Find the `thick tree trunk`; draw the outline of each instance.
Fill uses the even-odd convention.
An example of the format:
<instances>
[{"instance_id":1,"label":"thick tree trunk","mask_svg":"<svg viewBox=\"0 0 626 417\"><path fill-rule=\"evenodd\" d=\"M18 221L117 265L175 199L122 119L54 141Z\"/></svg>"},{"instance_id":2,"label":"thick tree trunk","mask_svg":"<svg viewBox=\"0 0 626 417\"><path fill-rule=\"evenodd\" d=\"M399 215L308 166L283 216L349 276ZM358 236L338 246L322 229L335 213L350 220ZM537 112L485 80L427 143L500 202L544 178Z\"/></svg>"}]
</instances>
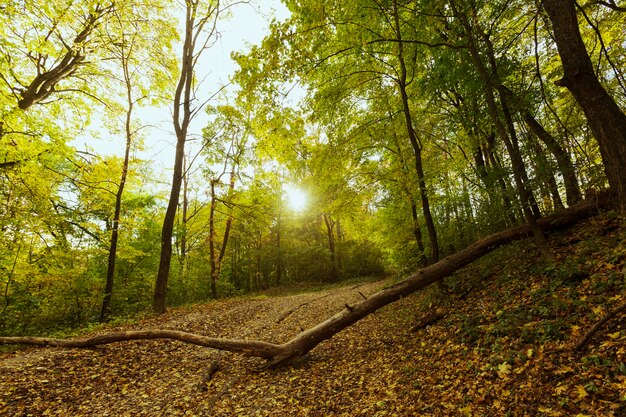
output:
<instances>
[{"instance_id":1,"label":"thick tree trunk","mask_svg":"<svg viewBox=\"0 0 626 417\"><path fill-rule=\"evenodd\" d=\"M568 88L585 113L590 127L598 143L610 188L614 196L614 201L621 210L626 210L626 151L626 116L600 83L594 71L593 66L580 33L574 0L544 0L543 5L552 23L556 43L563 66L564 77L555 84Z\"/></svg>"},{"instance_id":2,"label":"thick tree trunk","mask_svg":"<svg viewBox=\"0 0 626 417\"><path fill-rule=\"evenodd\" d=\"M405 280L372 295L363 301L344 309L328 319L311 328L300 333L284 344L276 344L260 341L250 341L213 338L195 334L171 330L148 330L121 332L101 335L83 339L68 340L34 337L0 337L0 344L18 344L83 348L123 341L151 339L171 339L208 347L264 358L268 361L267 366L276 366L290 363L306 354L320 343L381 308L440 280L497 248L509 242L526 238L532 234L528 225L524 225L493 234L434 264L418 271ZM541 219L538 224L546 231L555 230L569 226L595 213L601 207L607 206L608 200L605 196L600 195L595 198L584 201L557 214Z\"/></svg>"}]
</instances>

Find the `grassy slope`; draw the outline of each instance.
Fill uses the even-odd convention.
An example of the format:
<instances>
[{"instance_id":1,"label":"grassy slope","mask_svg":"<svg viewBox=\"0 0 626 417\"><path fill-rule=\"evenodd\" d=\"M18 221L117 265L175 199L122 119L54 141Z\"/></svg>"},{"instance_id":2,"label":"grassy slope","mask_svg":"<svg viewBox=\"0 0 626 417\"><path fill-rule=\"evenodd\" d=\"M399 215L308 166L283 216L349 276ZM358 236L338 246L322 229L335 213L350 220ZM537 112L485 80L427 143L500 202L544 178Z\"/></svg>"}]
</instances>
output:
<instances>
[{"instance_id":1,"label":"grassy slope","mask_svg":"<svg viewBox=\"0 0 626 417\"><path fill-rule=\"evenodd\" d=\"M626 302L626 230L611 216L596 217L569 231L553 235L550 241L559 262L549 267L537 262L538 255L529 241L518 242L495 251L447 280L449 294L435 287L387 307L319 345L298 365L273 371L256 372L257 360L176 343L155 341L121 344L93 350L34 350L0 355L0 415L58 413L76 415L128 415L295 416L362 415L366 416L461 415L490 416L626 416L626 315L617 316L600 330L582 353L572 352L572 347L592 324L612 308ZM350 302L375 291L381 284L369 283L297 295L230 300L173 311L166 316L138 322L133 328L161 326L229 337L260 338L273 341L286 340L301 328L309 327ZM419 318L436 307L447 315L431 326L413 333L408 330ZM207 382L206 370L213 361L220 361L220 370Z\"/></svg>"}]
</instances>

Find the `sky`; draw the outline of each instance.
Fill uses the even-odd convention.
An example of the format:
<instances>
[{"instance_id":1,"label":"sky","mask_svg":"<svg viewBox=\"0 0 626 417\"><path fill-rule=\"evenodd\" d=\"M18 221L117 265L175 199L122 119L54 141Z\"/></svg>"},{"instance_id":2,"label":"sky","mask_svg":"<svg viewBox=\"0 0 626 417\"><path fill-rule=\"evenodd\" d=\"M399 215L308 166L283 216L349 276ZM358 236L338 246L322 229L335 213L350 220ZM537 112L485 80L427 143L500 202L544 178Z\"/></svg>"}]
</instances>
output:
<instances>
[{"instance_id":1,"label":"sky","mask_svg":"<svg viewBox=\"0 0 626 417\"><path fill-rule=\"evenodd\" d=\"M259 44L268 31L269 23L273 17L279 20L285 20L289 15L289 10L278 0L250 0L249 4L239 4L233 7L229 17L218 22L219 39L212 48L204 52L197 69L197 77L204 80L200 90L204 97L199 96L199 102L205 100L229 82L229 78L235 71L237 67L230 57L232 51L247 52L251 45ZM144 108L137 111L137 117L143 122L154 126L146 136L144 150L137 154L138 158L150 160L154 169L164 186L171 181L171 171L174 161L175 137L173 131L171 112L171 105L160 108ZM124 139L120 137L108 137L95 117L91 128L100 131L99 138L95 138L92 130L87 132L76 141L76 145L79 149L92 148L97 154L123 156ZM202 110L190 126L189 132L191 137L199 134L209 119ZM196 144L190 140L185 148L193 151ZM225 91L232 90L235 86L227 87Z\"/></svg>"}]
</instances>

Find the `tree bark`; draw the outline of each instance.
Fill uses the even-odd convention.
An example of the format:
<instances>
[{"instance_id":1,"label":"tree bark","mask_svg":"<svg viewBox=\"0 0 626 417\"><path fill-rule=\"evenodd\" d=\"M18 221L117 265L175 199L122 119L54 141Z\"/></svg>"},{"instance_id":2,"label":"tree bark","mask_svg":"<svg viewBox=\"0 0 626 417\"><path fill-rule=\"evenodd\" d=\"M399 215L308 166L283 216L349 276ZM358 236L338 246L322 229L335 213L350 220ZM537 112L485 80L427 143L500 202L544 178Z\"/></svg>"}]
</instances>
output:
<instances>
[{"instance_id":1,"label":"tree bark","mask_svg":"<svg viewBox=\"0 0 626 417\"><path fill-rule=\"evenodd\" d=\"M415 237L418 248L419 254L419 261L421 267L425 267L429 264L425 254L425 249L419 222L417 210L417 206L412 196L410 196L411 202L411 210L413 221L413 233Z\"/></svg>"},{"instance_id":2,"label":"tree bark","mask_svg":"<svg viewBox=\"0 0 626 417\"><path fill-rule=\"evenodd\" d=\"M582 196L576 175L576 172L571 157L561 145L537 120L528 110L518 109L524 121L533 134L539 138L553 155L562 174L565 188L567 204L570 206L581 200ZM500 92L513 102L520 102L512 91L502 84Z\"/></svg>"},{"instance_id":3,"label":"tree bark","mask_svg":"<svg viewBox=\"0 0 626 417\"><path fill-rule=\"evenodd\" d=\"M529 237L532 233L527 224L490 235L434 264L420 270L401 282L378 292L356 304L350 305L333 316L311 328L300 333L286 343L276 344L254 340L248 341L213 338L174 330L146 330L111 333L83 339L67 340L36 337L0 337L0 344L17 344L83 348L123 341L153 339L171 339L208 347L267 359L267 367L290 364L310 351L320 343L381 308L440 280L497 248L507 243ZM558 213L539 220L539 225L546 231L561 229L576 223L596 213L599 208L608 206L608 198L602 194L594 198L586 200Z\"/></svg>"},{"instance_id":4,"label":"tree bark","mask_svg":"<svg viewBox=\"0 0 626 417\"><path fill-rule=\"evenodd\" d=\"M555 84L568 88L584 112L590 127L598 143L609 185L617 207L622 211L626 211L626 146L626 116L600 83L594 71L592 63L588 54L579 29L574 0L543 0L543 7L547 13L552 24L554 36L563 67L564 77Z\"/></svg>"}]
</instances>

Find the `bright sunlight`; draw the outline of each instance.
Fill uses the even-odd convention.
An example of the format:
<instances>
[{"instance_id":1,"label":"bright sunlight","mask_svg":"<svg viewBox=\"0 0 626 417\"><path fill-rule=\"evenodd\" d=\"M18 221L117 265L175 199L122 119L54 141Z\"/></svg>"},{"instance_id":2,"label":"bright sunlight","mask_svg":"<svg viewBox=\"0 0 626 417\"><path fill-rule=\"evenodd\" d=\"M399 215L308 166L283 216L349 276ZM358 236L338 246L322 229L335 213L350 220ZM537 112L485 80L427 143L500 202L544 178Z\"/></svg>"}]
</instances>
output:
<instances>
[{"instance_id":1,"label":"bright sunlight","mask_svg":"<svg viewBox=\"0 0 626 417\"><path fill-rule=\"evenodd\" d=\"M287 185L283 187L286 195L287 202L291 209L295 211L299 211L303 210L306 206L307 200L307 196L305 192L298 188L292 185Z\"/></svg>"}]
</instances>

